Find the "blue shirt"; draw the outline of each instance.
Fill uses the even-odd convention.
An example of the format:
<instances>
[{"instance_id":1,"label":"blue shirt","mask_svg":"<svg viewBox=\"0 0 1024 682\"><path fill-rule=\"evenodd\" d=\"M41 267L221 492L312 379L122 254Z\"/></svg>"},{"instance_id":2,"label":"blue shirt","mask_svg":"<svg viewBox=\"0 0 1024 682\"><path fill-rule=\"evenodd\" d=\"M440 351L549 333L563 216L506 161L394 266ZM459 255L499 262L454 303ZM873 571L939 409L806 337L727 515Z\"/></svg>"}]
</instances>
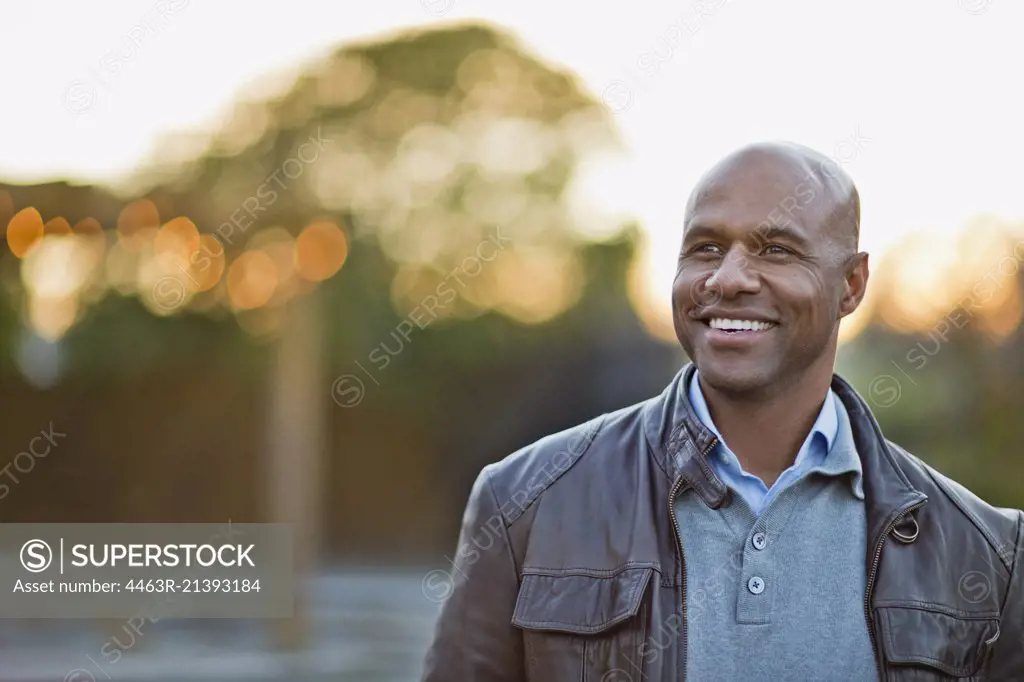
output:
<instances>
[{"instance_id":1,"label":"blue shirt","mask_svg":"<svg viewBox=\"0 0 1024 682\"><path fill-rule=\"evenodd\" d=\"M745 500L755 515L759 515L781 491L799 479L810 470L824 463L835 440L838 431L837 398L831 388L827 393L818 416L797 454L794 463L779 476L769 489L759 477L745 471L734 453L728 448L724 438L715 425L698 381L699 372L695 371L688 391L689 399L699 419L719 440L709 456L708 461L717 476Z\"/></svg>"}]
</instances>

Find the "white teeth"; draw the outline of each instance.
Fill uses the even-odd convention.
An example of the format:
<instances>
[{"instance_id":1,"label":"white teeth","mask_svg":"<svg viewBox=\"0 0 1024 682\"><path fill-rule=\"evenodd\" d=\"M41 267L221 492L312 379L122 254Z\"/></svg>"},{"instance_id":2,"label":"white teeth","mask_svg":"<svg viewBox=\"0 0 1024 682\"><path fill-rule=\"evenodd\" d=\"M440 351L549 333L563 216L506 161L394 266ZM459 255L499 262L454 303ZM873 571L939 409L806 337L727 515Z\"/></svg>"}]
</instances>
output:
<instances>
[{"instance_id":1,"label":"white teeth","mask_svg":"<svg viewBox=\"0 0 1024 682\"><path fill-rule=\"evenodd\" d=\"M773 327L775 323L749 320L737 320L722 318L712 318L709 324L712 329L731 331L763 331Z\"/></svg>"}]
</instances>

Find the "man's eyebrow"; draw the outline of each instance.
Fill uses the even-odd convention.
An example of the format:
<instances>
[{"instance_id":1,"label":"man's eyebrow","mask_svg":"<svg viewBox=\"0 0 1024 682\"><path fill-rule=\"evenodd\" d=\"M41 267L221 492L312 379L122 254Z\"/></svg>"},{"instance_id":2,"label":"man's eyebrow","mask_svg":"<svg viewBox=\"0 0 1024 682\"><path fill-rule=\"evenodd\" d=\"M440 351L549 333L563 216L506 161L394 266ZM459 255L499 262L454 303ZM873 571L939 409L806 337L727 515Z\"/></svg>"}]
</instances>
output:
<instances>
[{"instance_id":1,"label":"man's eyebrow","mask_svg":"<svg viewBox=\"0 0 1024 682\"><path fill-rule=\"evenodd\" d=\"M683 239L684 242L690 242L696 239L711 238L720 237L720 230L711 225L703 223L699 223L686 227Z\"/></svg>"},{"instance_id":2,"label":"man's eyebrow","mask_svg":"<svg viewBox=\"0 0 1024 682\"><path fill-rule=\"evenodd\" d=\"M782 240L799 247L808 248L810 243L803 234L791 226L774 223L763 224L755 230L748 236L756 243L762 243L774 240ZM697 223L686 228L683 241L688 244L700 239L721 239L723 230L715 225L704 223Z\"/></svg>"},{"instance_id":3,"label":"man's eyebrow","mask_svg":"<svg viewBox=\"0 0 1024 682\"><path fill-rule=\"evenodd\" d=\"M757 229L754 234L757 241L764 242L778 239L789 242L797 246L804 247L808 247L810 242L799 232L788 225L768 224Z\"/></svg>"}]
</instances>

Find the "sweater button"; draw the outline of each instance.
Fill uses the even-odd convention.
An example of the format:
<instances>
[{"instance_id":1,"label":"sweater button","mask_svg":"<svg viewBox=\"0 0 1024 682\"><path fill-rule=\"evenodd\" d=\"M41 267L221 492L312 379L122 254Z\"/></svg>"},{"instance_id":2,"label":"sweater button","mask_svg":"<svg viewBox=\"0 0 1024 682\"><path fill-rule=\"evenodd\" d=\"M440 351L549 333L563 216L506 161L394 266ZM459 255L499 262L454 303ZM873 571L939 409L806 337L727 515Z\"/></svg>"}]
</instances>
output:
<instances>
[{"instance_id":1,"label":"sweater button","mask_svg":"<svg viewBox=\"0 0 1024 682\"><path fill-rule=\"evenodd\" d=\"M748 582L748 588L750 592L756 595L762 594L765 588L765 584L762 578L757 576L753 576Z\"/></svg>"},{"instance_id":2,"label":"sweater button","mask_svg":"<svg viewBox=\"0 0 1024 682\"><path fill-rule=\"evenodd\" d=\"M758 532L753 535L752 540L752 544L755 549L759 550L763 550L766 546L767 543L765 534L762 532Z\"/></svg>"}]
</instances>

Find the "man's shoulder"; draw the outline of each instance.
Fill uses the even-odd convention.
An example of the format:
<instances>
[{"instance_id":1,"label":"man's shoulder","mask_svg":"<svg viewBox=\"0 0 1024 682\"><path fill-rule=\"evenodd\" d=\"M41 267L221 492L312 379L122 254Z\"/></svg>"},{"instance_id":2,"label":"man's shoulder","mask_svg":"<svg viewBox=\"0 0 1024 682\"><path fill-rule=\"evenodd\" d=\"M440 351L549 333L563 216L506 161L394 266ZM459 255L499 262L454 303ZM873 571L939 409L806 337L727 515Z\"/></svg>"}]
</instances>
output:
<instances>
[{"instance_id":1,"label":"man's shoulder","mask_svg":"<svg viewBox=\"0 0 1024 682\"><path fill-rule=\"evenodd\" d=\"M596 452L607 452L612 442L621 450L623 436L635 431L636 437L642 437L640 430L636 429L644 407L649 401L643 401L616 411L600 415L583 423L546 436L485 467L482 474L488 478L498 504L508 523L513 522L545 492L579 465L581 461Z\"/></svg>"},{"instance_id":2,"label":"man's shoulder","mask_svg":"<svg viewBox=\"0 0 1024 682\"><path fill-rule=\"evenodd\" d=\"M912 484L929 496L929 506L935 506L957 514L966 519L985 535L994 548L1002 554L1013 549L1021 540L1018 536L1024 523L1024 512L1018 509L998 507L987 502L964 485L947 476L901 446L887 439L890 450L897 459L899 466L910 479Z\"/></svg>"}]
</instances>

